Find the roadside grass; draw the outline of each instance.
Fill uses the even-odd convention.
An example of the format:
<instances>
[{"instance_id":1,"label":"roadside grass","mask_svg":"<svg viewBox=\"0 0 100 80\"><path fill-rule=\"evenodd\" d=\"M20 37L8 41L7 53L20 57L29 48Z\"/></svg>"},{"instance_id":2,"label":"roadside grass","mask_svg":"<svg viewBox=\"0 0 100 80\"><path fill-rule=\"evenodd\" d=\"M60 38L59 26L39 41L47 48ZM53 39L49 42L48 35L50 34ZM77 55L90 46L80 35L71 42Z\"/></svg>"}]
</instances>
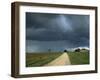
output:
<instances>
[{"instance_id":1,"label":"roadside grass","mask_svg":"<svg viewBox=\"0 0 100 80\"><path fill-rule=\"evenodd\" d=\"M38 66L42 66L50 62L58 57L63 53L60 52L46 52L42 53L26 53L26 67L33 67Z\"/></svg>"},{"instance_id":2,"label":"roadside grass","mask_svg":"<svg viewBox=\"0 0 100 80\"><path fill-rule=\"evenodd\" d=\"M85 64L89 64L89 53L87 52L69 52L68 55L70 59L72 65Z\"/></svg>"},{"instance_id":3,"label":"roadside grass","mask_svg":"<svg viewBox=\"0 0 100 80\"><path fill-rule=\"evenodd\" d=\"M62 55L63 52L46 52L42 53L26 53L26 67L37 67L42 66L50 62L55 59L61 55ZM89 52L85 51L86 52L67 52L70 60L71 61L71 65L76 65L89 64Z\"/></svg>"}]
</instances>

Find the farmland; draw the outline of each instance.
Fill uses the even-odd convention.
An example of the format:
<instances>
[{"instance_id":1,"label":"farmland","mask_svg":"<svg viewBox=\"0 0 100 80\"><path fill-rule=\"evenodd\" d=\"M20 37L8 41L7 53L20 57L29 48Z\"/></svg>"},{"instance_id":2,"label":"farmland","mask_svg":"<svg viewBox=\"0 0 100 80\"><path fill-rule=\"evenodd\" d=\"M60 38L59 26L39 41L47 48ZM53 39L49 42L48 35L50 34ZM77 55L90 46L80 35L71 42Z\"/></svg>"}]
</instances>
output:
<instances>
[{"instance_id":1,"label":"farmland","mask_svg":"<svg viewBox=\"0 0 100 80\"><path fill-rule=\"evenodd\" d=\"M62 52L46 52L42 53L26 53L26 67L30 67L43 66L48 63L49 63L59 57L64 53ZM71 64L72 65L85 64L89 64L89 53L87 52L69 52L65 53L68 54Z\"/></svg>"},{"instance_id":2,"label":"farmland","mask_svg":"<svg viewBox=\"0 0 100 80\"><path fill-rule=\"evenodd\" d=\"M87 52L69 52L68 54L72 65L85 64L89 64L89 53Z\"/></svg>"},{"instance_id":3,"label":"farmland","mask_svg":"<svg viewBox=\"0 0 100 80\"><path fill-rule=\"evenodd\" d=\"M33 67L38 66L42 66L46 64L47 63L48 63L53 60L60 56L62 53L60 52L49 52L51 53L47 52L43 52L45 53L26 53L26 67L30 67L35 66Z\"/></svg>"}]
</instances>

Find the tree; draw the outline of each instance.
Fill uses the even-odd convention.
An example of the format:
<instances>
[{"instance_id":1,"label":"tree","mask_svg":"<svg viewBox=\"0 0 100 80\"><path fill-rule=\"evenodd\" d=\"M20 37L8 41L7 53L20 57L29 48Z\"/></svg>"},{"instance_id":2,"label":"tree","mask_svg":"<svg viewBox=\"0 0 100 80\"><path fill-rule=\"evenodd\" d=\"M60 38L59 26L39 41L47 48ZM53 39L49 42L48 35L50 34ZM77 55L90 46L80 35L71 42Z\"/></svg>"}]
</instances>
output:
<instances>
[{"instance_id":1,"label":"tree","mask_svg":"<svg viewBox=\"0 0 100 80\"><path fill-rule=\"evenodd\" d=\"M69 52L66 50L64 50L64 52Z\"/></svg>"},{"instance_id":2,"label":"tree","mask_svg":"<svg viewBox=\"0 0 100 80\"><path fill-rule=\"evenodd\" d=\"M79 48L74 51L76 52L80 52L80 49Z\"/></svg>"},{"instance_id":3,"label":"tree","mask_svg":"<svg viewBox=\"0 0 100 80\"><path fill-rule=\"evenodd\" d=\"M48 49L48 52L51 52L51 49Z\"/></svg>"}]
</instances>

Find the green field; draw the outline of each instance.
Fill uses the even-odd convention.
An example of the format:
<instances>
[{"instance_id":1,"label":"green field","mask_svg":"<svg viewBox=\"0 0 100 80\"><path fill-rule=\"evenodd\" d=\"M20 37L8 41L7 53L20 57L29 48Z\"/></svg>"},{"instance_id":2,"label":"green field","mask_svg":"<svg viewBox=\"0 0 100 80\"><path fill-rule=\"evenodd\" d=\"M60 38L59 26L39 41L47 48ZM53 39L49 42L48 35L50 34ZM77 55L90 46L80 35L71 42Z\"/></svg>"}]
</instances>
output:
<instances>
[{"instance_id":1,"label":"green field","mask_svg":"<svg viewBox=\"0 0 100 80\"><path fill-rule=\"evenodd\" d=\"M72 65L85 64L89 64L89 53L87 52L69 52L68 54Z\"/></svg>"},{"instance_id":2,"label":"green field","mask_svg":"<svg viewBox=\"0 0 100 80\"><path fill-rule=\"evenodd\" d=\"M46 52L42 53L26 53L26 67L30 67L41 66L45 65L45 64L50 62L58 57L63 53L59 52L49 52L51 53L48 52L44 53Z\"/></svg>"},{"instance_id":3,"label":"green field","mask_svg":"<svg viewBox=\"0 0 100 80\"><path fill-rule=\"evenodd\" d=\"M55 59L61 55L62 55L63 52L47 52L45 53L26 53L26 67L33 67L38 66L42 66L50 62ZM68 52L68 55L70 59L72 65L85 64L89 64L89 53L87 52Z\"/></svg>"}]
</instances>

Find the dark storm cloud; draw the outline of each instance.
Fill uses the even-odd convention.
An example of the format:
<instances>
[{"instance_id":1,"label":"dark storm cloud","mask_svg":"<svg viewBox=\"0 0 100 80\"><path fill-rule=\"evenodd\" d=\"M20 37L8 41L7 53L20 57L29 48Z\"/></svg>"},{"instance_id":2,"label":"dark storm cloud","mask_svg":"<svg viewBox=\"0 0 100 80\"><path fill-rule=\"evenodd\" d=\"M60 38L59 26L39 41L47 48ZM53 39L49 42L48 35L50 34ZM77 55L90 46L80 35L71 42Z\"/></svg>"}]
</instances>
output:
<instances>
[{"instance_id":1,"label":"dark storm cloud","mask_svg":"<svg viewBox=\"0 0 100 80\"><path fill-rule=\"evenodd\" d=\"M51 49L53 51L63 51L64 49L68 49L69 47L73 47L73 46L65 41L48 41L50 42L46 41L39 41L27 40L27 45L26 43L27 47L26 45L26 51L29 52L36 52L34 51L38 52L43 51L48 51L48 49ZM67 45L64 44L67 43ZM70 46L67 46L68 45Z\"/></svg>"},{"instance_id":2,"label":"dark storm cloud","mask_svg":"<svg viewBox=\"0 0 100 80\"><path fill-rule=\"evenodd\" d=\"M29 41L27 40L36 41L41 41L39 42L43 41L48 42L53 41L51 42L60 41L66 41L63 43L70 45L70 44L74 46L74 47L83 46L88 46L89 48L89 15L79 15L63 14L54 14L38 13L26 13L26 40Z\"/></svg>"}]
</instances>

